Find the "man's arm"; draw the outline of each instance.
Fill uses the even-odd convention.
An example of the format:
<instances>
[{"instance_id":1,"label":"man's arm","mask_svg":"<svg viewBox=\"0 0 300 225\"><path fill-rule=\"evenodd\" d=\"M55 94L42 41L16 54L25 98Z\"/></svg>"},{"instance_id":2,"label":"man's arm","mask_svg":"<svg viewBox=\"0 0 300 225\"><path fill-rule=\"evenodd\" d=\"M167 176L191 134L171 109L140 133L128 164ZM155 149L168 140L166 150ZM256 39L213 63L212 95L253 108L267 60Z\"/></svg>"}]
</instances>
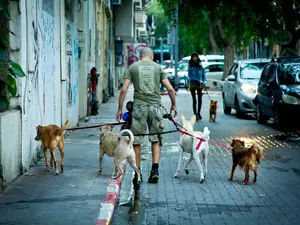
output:
<instances>
[{"instance_id":1,"label":"man's arm","mask_svg":"<svg viewBox=\"0 0 300 225\"><path fill-rule=\"evenodd\" d=\"M174 89L167 78L166 78L161 81L167 90L172 104L172 106L176 106L175 94L175 90Z\"/></svg>"},{"instance_id":2,"label":"man's arm","mask_svg":"<svg viewBox=\"0 0 300 225\"><path fill-rule=\"evenodd\" d=\"M123 106L124 102L127 92L128 89L131 82L131 80L130 79L126 79L125 77L123 85L120 92L118 106L118 111L122 111Z\"/></svg>"}]
</instances>

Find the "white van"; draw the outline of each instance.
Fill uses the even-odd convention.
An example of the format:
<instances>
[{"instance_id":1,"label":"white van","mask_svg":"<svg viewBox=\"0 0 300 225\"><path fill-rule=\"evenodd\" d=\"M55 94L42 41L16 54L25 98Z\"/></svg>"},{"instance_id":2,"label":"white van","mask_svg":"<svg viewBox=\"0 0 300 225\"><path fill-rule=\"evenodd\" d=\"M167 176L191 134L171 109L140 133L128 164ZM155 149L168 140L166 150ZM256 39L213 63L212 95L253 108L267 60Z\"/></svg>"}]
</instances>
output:
<instances>
[{"instance_id":1,"label":"white van","mask_svg":"<svg viewBox=\"0 0 300 225\"><path fill-rule=\"evenodd\" d=\"M224 55L199 55L199 57L202 63L203 62L223 62L224 64ZM184 63L182 64L188 63L191 57L192 56L188 56L183 58L182 59L179 63Z\"/></svg>"}]
</instances>

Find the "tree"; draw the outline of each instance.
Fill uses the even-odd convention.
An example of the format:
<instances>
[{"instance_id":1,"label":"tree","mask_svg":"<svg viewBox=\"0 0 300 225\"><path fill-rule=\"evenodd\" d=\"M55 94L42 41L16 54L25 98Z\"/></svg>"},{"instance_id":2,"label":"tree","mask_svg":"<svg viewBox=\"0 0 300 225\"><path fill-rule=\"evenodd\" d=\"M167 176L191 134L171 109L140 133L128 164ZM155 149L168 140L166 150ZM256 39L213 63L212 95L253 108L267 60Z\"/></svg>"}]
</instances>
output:
<instances>
[{"instance_id":1,"label":"tree","mask_svg":"<svg viewBox=\"0 0 300 225\"><path fill-rule=\"evenodd\" d=\"M247 10L245 5L241 4L241 0L222 1L214 0L202 0L198 1L190 0L159 0L167 15L171 21L176 22L173 16L176 4L180 4L179 11L179 16L178 23L190 28L192 23L196 26L199 24L206 24L206 29L212 48L213 52L217 52L219 48L223 48L225 57L224 66L224 71L223 80L227 75L230 67L234 60L234 47L239 45L250 38L249 26L247 25L248 19L246 14Z\"/></svg>"},{"instance_id":2,"label":"tree","mask_svg":"<svg viewBox=\"0 0 300 225\"><path fill-rule=\"evenodd\" d=\"M180 5L179 10L179 18L178 23L188 28L193 24L201 24L204 20L203 11L207 13L209 20L209 36L210 42L214 53L219 48L224 48L225 62L223 80L227 75L230 67L234 60L234 47L238 48L249 41L250 38L263 40L268 39L270 43L279 43L285 48L290 48L295 49L298 45L300 49L300 32L299 25L300 15L299 0L262 0L258 1L248 0L200 0L196 1L192 0L159 0L168 18L175 23L174 16L176 3ZM219 43L218 39L222 40Z\"/></svg>"},{"instance_id":3,"label":"tree","mask_svg":"<svg viewBox=\"0 0 300 225\"><path fill-rule=\"evenodd\" d=\"M164 10L159 4L157 0L153 0L152 4L148 7L147 12L148 10L148 14L152 14L154 18L155 30L155 37L157 38L162 37L166 37L168 32L168 27L169 23L168 19L165 14Z\"/></svg>"},{"instance_id":4,"label":"tree","mask_svg":"<svg viewBox=\"0 0 300 225\"><path fill-rule=\"evenodd\" d=\"M266 38L272 42L278 44L282 45L282 52L289 49L297 50L297 42L300 43L300 4L299 0L272 0L274 1L261 0L259 4L255 2L250 0L245 0L246 4L249 6L248 11L249 15L254 15L250 21L250 22L254 27L253 31L253 35L259 38ZM298 48L298 55L300 52Z\"/></svg>"}]
</instances>

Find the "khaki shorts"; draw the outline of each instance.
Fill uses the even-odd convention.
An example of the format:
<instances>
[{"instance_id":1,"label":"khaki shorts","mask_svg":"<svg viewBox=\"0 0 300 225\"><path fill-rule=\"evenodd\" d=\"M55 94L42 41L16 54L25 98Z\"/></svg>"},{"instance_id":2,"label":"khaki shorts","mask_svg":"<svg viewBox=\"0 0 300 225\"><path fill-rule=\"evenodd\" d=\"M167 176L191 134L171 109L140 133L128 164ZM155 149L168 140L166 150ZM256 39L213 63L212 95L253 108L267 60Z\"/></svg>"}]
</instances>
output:
<instances>
[{"instance_id":1,"label":"khaki shorts","mask_svg":"<svg viewBox=\"0 0 300 225\"><path fill-rule=\"evenodd\" d=\"M132 131L134 135L137 134L146 134L147 129L147 125L148 127L149 133L159 133L163 132L164 128L163 114L163 110L161 106L157 105L158 106L146 105L140 105L134 104L132 116L132 122L131 131ZM152 142L158 142L163 139L163 135L160 135L160 139L159 141L158 135L150 135L149 137L149 141ZM134 144L142 144L144 140L144 136L134 136Z\"/></svg>"}]
</instances>

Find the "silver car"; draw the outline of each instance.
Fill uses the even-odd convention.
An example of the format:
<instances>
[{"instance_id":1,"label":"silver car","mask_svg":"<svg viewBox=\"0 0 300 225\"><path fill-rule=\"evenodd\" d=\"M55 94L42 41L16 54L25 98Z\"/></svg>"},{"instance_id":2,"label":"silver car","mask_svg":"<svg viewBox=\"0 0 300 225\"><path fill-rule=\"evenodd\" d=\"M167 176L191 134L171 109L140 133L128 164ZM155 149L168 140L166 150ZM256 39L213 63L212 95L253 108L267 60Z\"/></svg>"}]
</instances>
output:
<instances>
[{"instance_id":1,"label":"silver car","mask_svg":"<svg viewBox=\"0 0 300 225\"><path fill-rule=\"evenodd\" d=\"M234 63L230 69L229 73L227 77L224 82L222 91L223 103L223 109L225 114L230 114L232 108L236 110L236 116L241 119L245 113L253 113L256 111L256 107L253 102L256 95L257 84L258 84L261 74L262 70L266 64L272 60L270 59L253 59L249 60L240 60Z\"/></svg>"}]
</instances>

